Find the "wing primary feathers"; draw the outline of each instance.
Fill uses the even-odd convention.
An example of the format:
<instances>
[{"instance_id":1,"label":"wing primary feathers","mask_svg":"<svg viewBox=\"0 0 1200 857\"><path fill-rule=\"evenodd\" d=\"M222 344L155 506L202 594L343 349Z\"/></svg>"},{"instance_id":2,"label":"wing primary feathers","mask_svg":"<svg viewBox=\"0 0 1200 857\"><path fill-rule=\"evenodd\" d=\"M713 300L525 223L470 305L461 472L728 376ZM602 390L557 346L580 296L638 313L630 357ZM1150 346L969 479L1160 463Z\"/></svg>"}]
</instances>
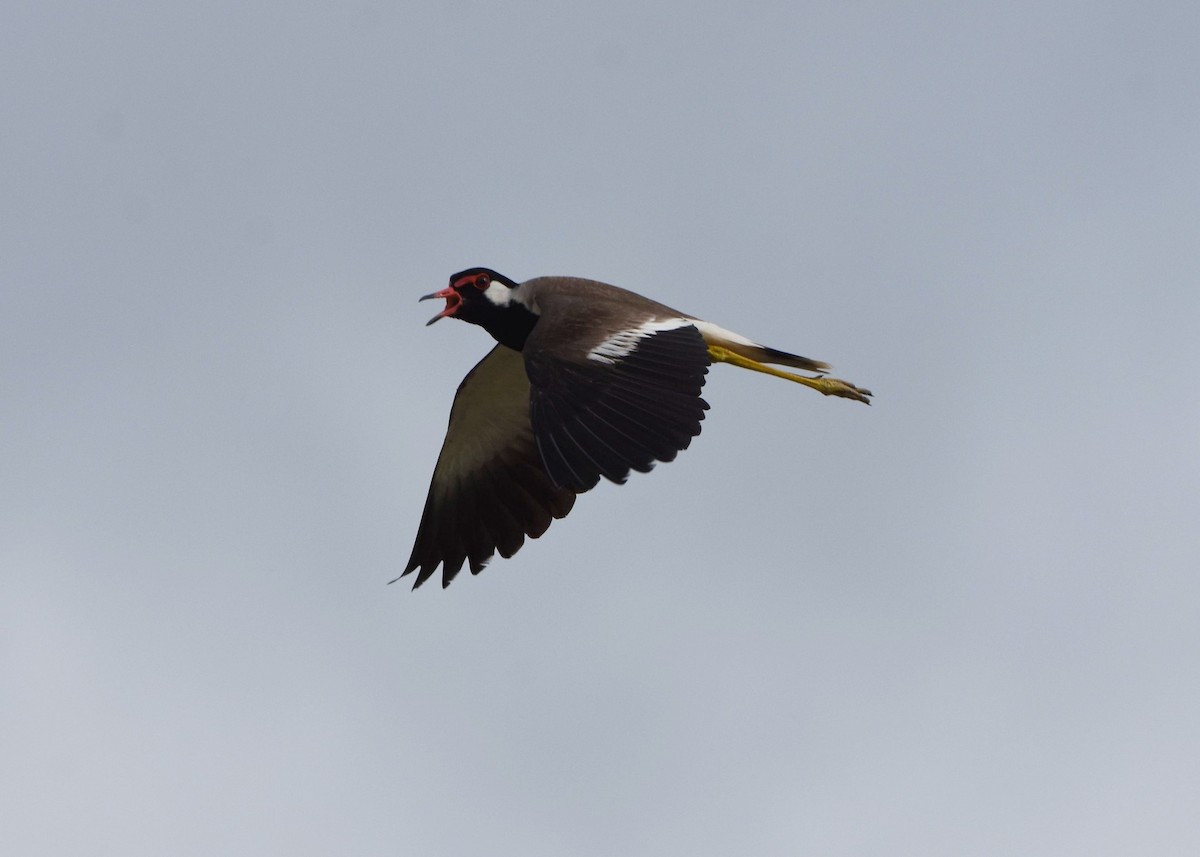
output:
<instances>
[{"instance_id":1,"label":"wing primary feathers","mask_svg":"<svg viewBox=\"0 0 1200 857\"><path fill-rule=\"evenodd\" d=\"M576 490L582 491L589 490L597 484L603 470L591 455L588 450L573 434L570 425L564 423L556 426L554 431L556 439L563 441L555 444L560 451L570 450L570 456L564 454L564 460L577 481L570 487ZM581 472L587 476L580 476Z\"/></svg>"},{"instance_id":2,"label":"wing primary feathers","mask_svg":"<svg viewBox=\"0 0 1200 857\"><path fill-rule=\"evenodd\" d=\"M606 360L578 359L542 346L532 337L525 350L531 384L531 423L550 478L578 493L591 489L602 476L618 483L625 482L631 469L648 472L656 461L671 461L698 432L707 404L700 396L709 362L706 344L694 326L682 325L642 335L625 354Z\"/></svg>"},{"instance_id":3,"label":"wing primary feathers","mask_svg":"<svg viewBox=\"0 0 1200 857\"><path fill-rule=\"evenodd\" d=\"M621 454L585 419L581 419L575 424L580 431L587 433L591 439L588 449L590 457L604 477L617 484L624 484L627 480L630 468L622 462ZM592 422L601 422L597 418ZM589 408L586 413L592 414Z\"/></svg>"},{"instance_id":4,"label":"wing primary feathers","mask_svg":"<svg viewBox=\"0 0 1200 857\"><path fill-rule=\"evenodd\" d=\"M434 471L413 550L402 577L415 573L414 588L420 586L442 568L442 586L446 588L466 564L475 575L498 553L508 558L522 547L526 536L533 538L543 535L553 520L567 516L573 506L575 494L550 479L530 424L530 387L522 353L499 344L467 374L456 393L445 440Z\"/></svg>"}]
</instances>

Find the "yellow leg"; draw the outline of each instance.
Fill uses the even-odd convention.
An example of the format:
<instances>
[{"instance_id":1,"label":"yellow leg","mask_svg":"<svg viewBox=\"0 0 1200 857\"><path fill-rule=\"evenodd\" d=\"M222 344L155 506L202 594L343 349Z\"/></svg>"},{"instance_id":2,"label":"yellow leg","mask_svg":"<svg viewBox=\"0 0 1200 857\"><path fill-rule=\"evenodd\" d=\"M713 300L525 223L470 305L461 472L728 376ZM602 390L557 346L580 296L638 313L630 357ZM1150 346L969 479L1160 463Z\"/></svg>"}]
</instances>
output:
<instances>
[{"instance_id":1,"label":"yellow leg","mask_svg":"<svg viewBox=\"0 0 1200 857\"><path fill-rule=\"evenodd\" d=\"M871 392L839 379L820 376L816 377L809 377L787 372L739 355L721 346L711 345L707 349L713 362L723 362L782 378L802 384L816 390L824 395L829 395L853 399L870 405Z\"/></svg>"}]
</instances>

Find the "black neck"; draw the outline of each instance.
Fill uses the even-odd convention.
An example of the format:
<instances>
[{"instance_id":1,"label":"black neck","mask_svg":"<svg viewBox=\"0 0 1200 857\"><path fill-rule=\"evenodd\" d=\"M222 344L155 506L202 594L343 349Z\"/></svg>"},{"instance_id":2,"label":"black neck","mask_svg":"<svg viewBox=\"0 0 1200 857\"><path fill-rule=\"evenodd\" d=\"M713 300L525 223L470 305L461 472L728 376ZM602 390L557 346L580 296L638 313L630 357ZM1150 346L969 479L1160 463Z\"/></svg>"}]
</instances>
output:
<instances>
[{"instance_id":1,"label":"black neck","mask_svg":"<svg viewBox=\"0 0 1200 857\"><path fill-rule=\"evenodd\" d=\"M518 351L523 350L525 342L539 317L518 301L514 301L503 308L495 308L483 318L476 322L485 328L499 343Z\"/></svg>"}]
</instances>

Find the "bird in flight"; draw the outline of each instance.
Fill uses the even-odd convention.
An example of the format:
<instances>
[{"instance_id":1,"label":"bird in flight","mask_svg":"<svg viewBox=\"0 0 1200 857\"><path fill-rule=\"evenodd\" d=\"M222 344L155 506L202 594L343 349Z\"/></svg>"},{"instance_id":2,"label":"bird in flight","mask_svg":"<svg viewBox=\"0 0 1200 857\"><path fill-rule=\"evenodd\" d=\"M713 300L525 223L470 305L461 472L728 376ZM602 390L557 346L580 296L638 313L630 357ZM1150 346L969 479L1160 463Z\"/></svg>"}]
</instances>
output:
<instances>
[{"instance_id":1,"label":"bird in flight","mask_svg":"<svg viewBox=\"0 0 1200 857\"><path fill-rule=\"evenodd\" d=\"M419 299L446 299L445 308L426 324L451 317L479 325L498 343L465 377L454 396L448 429L434 472L412 554L401 578L416 571L414 590L442 567L442 585L446 588L467 562L473 575L479 573L496 552L506 559L570 511L577 495L593 488L602 477L622 485L631 471L648 472L656 462L669 462L698 435L707 404L699 395L710 363L722 362L791 380L823 393L870 404L870 391L825 375L829 368L825 363L760 345L749 339L616 286L573 277L541 277L518 283L492 270L476 266L452 275L448 287ZM783 371L767 363L818 373L813 377Z\"/></svg>"}]
</instances>

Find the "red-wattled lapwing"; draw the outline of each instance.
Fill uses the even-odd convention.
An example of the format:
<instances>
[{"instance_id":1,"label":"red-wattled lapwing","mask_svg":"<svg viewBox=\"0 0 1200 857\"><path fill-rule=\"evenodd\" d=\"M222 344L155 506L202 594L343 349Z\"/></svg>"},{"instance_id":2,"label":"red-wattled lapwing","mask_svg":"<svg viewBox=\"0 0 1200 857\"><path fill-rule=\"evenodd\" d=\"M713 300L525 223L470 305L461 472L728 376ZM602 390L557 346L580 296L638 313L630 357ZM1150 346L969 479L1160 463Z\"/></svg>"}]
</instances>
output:
<instances>
[{"instance_id":1,"label":"red-wattled lapwing","mask_svg":"<svg viewBox=\"0 0 1200 857\"><path fill-rule=\"evenodd\" d=\"M870 392L835 378L801 376L764 365L777 364L817 373L829 371L827 364L759 345L746 338L623 289L595 281L566 277L540 277L519 284L488 268L471 268L451 276L449 287L419 299L445 298L447 306L427 324L450 316L482 326L499 342L465 377L457 391L410 560L402 576L417 570L415 589L443 566L443 587L448 586L468 560L472 573L479 573L497 550L506 559L522 547L526 535L537 539L555 519L568 515L578 494L593 488L602 476L621 485L631 470L648 472L656 461L672 461L699 432L707 403L699 396L710 362L724 362L795 381L823 393L869 403Z\"/></svg>"}]
</instances>

